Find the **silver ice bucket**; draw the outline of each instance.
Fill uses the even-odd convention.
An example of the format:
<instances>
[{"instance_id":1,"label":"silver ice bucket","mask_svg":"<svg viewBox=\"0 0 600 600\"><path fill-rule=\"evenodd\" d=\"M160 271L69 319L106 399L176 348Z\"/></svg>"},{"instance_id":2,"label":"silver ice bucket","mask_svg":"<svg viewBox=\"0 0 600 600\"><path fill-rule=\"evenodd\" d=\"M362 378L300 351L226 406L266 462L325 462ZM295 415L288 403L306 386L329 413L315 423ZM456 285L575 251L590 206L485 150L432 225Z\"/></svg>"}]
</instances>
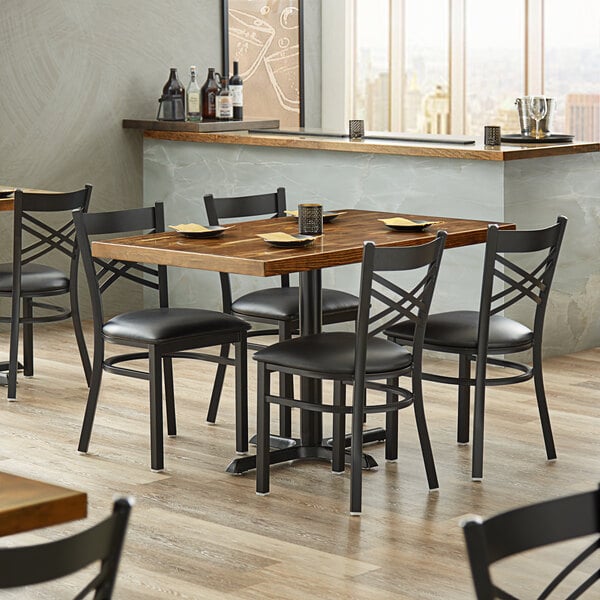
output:
<instances>
[{"instance_id":1,"label":"silver ice bucket","mask_svg":"<svg viewBox=\"0 0 600 600\"><path fill-rule=\"evenodd\" d=\"M515 100L515 104L517 107L521 132L522 136L535 136L535 120L528 115L527 106L528 97L520 97ZM546 98L547 106L547 115L539 121L539 128L540 138L550 134L552 129L552 120L556 102L554 98Z\"/></svg>"}]
</instances>

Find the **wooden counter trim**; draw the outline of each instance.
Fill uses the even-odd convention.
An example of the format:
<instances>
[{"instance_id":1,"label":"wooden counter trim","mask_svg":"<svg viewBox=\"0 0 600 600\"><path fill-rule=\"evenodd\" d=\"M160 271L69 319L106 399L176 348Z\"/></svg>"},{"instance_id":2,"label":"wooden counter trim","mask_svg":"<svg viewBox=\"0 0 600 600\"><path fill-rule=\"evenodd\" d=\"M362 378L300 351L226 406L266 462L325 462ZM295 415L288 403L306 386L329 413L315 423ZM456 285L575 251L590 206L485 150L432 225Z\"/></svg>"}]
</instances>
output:
<instances>
[{"instance_id":1,"label":"wooden counter trim","mask_svg":"<svg viewBox=\"0 0 600 600\"><path fill-rule=\"evenodd\" d=\"M413 142L399 142L383 140L357 141L319 137L290 136L264 133L198 133L155 131L145 130L143 136L147 138L171 141L226 144L286 148L290 148L391 155L497 161L503 161L587 153L600 151L600 142L576 142L568 144L544 144L523 146L506 144L497 149L487 148L478 143L471 146L463 146L436 144L421 145Z\"/></svg>"}]
</instances>

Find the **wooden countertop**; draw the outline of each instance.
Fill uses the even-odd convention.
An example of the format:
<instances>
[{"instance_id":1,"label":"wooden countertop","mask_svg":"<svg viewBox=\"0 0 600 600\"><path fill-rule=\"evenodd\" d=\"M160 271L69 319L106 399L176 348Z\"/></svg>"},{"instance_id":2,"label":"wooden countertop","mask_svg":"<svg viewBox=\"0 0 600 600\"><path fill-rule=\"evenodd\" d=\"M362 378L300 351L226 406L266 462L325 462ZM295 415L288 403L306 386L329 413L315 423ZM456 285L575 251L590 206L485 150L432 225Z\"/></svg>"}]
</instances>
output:
<instances>
[{"instance_id":1,"label":"wooden countertop","mask_svg":"<svg viewBox=\"0 0 600 600\"><path fill-rule=\"evenodd\" d=\"M497 161L505 161L532 158L599 152L600 142L577 142L558 144L503 144L496 148L485 147L480 141L469 146L450 144L383 140L352 140L336 138L293 135L270 134L266 131L258 133L238 132L202 133L155 131L144 130L144 138L186 142L290 148L407 156Z\"/></svg>"}]
</instances>

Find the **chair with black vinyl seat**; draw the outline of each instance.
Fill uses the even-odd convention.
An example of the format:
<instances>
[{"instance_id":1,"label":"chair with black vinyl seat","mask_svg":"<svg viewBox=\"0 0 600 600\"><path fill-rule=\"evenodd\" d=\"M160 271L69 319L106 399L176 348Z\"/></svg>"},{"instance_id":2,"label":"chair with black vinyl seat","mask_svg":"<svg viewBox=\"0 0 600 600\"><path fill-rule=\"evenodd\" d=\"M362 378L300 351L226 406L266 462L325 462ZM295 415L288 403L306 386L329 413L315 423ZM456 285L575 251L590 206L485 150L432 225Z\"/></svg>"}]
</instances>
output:
<instances>
[{"instance_id":1,"label":"chair with black vinyl seat","mask_svg":"<svg viewBox=\"0 0 600 600\"><path fill-rule=\"evenodd\" d=\"M351 486L350 513L359 515L362 504L362 435L364 414L386 413L386 437L385 456L387 460L396 460L398 455L398 410L413 405L429 489L439 488L425 417L421 381L422 340L447 233L440 231L434 241L419 246L386 248L378 248L371 242L365 242L361 274L359 309L355 332L326 332L280 342L259 351L253 357L258 363L257 445L256 490L259 495L269 493L270 463L269 453L270 427L270 403L333 415L332 470L338 473L344 471L346 454L345 415L351 414ZM273 372L323 380L333 380L333 404L315 403L306 400L272 395L270 381ZM415 342L412 352L378 335L394 323L405 319L415 326ZM367 390L386 393L385 403L374 404L367 396ZM352 406L346 406L346 385L353 385ZM411 377L411 389L399 386L400 376Z\"/></svg>"},{"instance_id":2,"label":"chair with black vinyl seat","mask_svg":"<svg viewBox=\"0 0 600 600\"><path fill-rule=\"evenodd\" d=\"M484 413L486 387L519 383L533 378L547 456L549 460L556 459L556 454L544 388L542 366L542 339L544 320L552 282L567 221L565 217L559 216L555 225L539 230L500 230L495 224L489 227L485 253L482 288L479 311L453 311L430 315L425 335L424 348L432 351L455 354L459 357L459 378L423 373L423 378L430 381L458 385L458 443L469 442L470 400L470 386L475 386L473 425L472 478L479 481L483 475ZM401 344L410 345L413 334L410 325L401 323L386 331L387 336ZM533 309L533 328L501 314L508 308ZM500 377L487 377L486 364L517 370L517 374ZM522 352L532 350L532 364L507 360L498 356ZM476 363L475 379L471 378L471 364L474 359Z\"/></svg>"},{"instance_id":3,"label":"chair with black vinyl seat","mask_svg":"<svg viewBox=\"0 0 600 600\"><path fill-rule=\"evenodd\" d=\"M235 367L236 452L245 453L248 449L247 382L247 331L251 326L241 319L221 312L196 308L170 308L168 302L167 268L92 257L90 236L123 234L140 231L151 232L164 232L164 210L162 202L153 207L92 214L75 213L74 217L81 254L90 292L94 327L94 350L91 383L78 448L80 452L87 452L94 420L103 371L149 381L151 457L151 470L159 471L164 468L163 443L162 370L164 374L165 398L168 435L175 436L176 432L172 357L191 358L220 364L224 362ZM103 308L103 294L119 279L124 279L158 291L159 307L134 310L106 319ZM197 349L233 343L236 356L232 359L191 351ZM105 342L140 348L144 351L115 355L105 358ZM148 372L122 365L125 361L148 359Z\"/></svg>"},{"instance_id":4,"label":"chair with black vinyl seat","mask_svg":"<svg viewBox=\"0 0 600 600\"><path fill-rule=\"evenodd\" d=\"M114 501L112 514L101 522L85 530L62 539L32 546L0 548L0 588L5 589L34 585L58 579L74 573L100 560L100 572L75 596L74 600L82 600L92 593L95 600L108 600L112 597L133 500L122 496Z\"/></svg>"},{"instance_id":5,"label":"chair with black vinyl seat","mask_svg":"<svg viewBox=\"0 0 600 600\"><path fill-rule=\"evenodd\" d=\"M21 325L23 329L23 371L25 376L34 376L33 345L33 324L61 321L71 318L86 379L89 385L91 369L80 319L77 282L79 254L75 239L75 230L72 219L72 210L86 211L89 205L92 187L87 184L82 190L66 193L50 193L15 191L13 226L13 259L11 263L0 264L0 297L11 297L11 316L0 316L0 323L10 323L9 361L7 367L8 401L16 400L19 335ZM49 254L59 255L63 253L68 259L68 274L57 268L40 263L40 259L47 260ZM51 303L50 299L69 294L69 306L65 307L56 303Z\"/></svg>"},{"instance_id":6,"label":"chair with black vinyl seat","mask_svg":"<svg viewBox=\"0 0 600 600\"><path fill-rule=\"evenodd\" d=\"M276 325L277 329L259 329L249 332L250 337L277 334L280 341L290 339L299 326L299 290L297 286L290 286L289 275L282 276L280 286L267 288L245 294L233 300L229 273L220 273L223 311L253 322ZM250 217L286 217L286 197L284 188L280 186L275 193L263 194L239 197L226 197L216 198L211 194L203 196L209 225L219 225L222 219L240 219ZM358 297L340 290L322 289L322 316L323 324L331 324L355 321L358 307ZM217 370L207 421L211 422L215 420L226 367L222 367ZM281 407L280 436L291 437L291 414L289 408ZM280 388L283 395L293 395L292 377L283 376L280 381ZM255 343L248 346L254 349L264 347ZM223 348L224 356L228 352L228 348Z\"/></svg>"},{"instance_id":7,"label":"chair with black vinyl seat","mask_svg":"<svg viewBox=\"0 0 600 600\"><path fill-rule=\"evenodd\" d=\"M547 585L547 579L540 576L548 568L536 570L535 574L526 573L529 579L543 581L544 589L537 595L538 600L553 598L575 599L580 597L600 581L600 569L598 565L600 546L600 490L592 491L571 495L518 508L484 520L479 517L467 517L462 523L475 590L478 600L518 600L516 596L493 583L490 567L503 559L527 552L526 564L530 569L535 556L534 550L553 544L558 544L586 536L594 536L581 552L574 556L574 550L568 550L570 561L561 571L552 563L544 562L545 567L552 566L552 571L556 573ZM587 597L600 598L600 592L596 586L595 594ZM511 564L511 573L518 567L514 560ZM567 553L566 549L561 549L561 557Z\"/></svg>"}]
</instances>

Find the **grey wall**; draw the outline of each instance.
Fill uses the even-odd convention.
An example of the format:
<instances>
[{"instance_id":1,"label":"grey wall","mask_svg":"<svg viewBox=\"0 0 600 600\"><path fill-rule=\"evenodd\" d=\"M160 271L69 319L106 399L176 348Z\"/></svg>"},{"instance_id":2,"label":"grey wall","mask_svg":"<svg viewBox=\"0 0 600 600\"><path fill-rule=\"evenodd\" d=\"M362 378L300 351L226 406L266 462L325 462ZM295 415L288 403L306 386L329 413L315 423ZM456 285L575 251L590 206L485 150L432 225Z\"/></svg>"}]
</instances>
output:
<instances>
[{"instance_id":1,"label":"grey wall","mask_svg":"<svg viewBox=\"0 0 600 600\"><path fill-rule=\"evenodd\" d=\"M178 66L181 80L187 85L189 64L197 64L202 80L208 66L221 66L221 33L220 0L2 0L0 22L0 182L12 185L69 191L90 182L94 187L91 210L98 211L142 205L142 141L140 132L123 130L120 123L123 118L155 118L157 101L171 66ZM10 214L0 214L0 262L10 259Z\"/></svg>"}]
</instances>

